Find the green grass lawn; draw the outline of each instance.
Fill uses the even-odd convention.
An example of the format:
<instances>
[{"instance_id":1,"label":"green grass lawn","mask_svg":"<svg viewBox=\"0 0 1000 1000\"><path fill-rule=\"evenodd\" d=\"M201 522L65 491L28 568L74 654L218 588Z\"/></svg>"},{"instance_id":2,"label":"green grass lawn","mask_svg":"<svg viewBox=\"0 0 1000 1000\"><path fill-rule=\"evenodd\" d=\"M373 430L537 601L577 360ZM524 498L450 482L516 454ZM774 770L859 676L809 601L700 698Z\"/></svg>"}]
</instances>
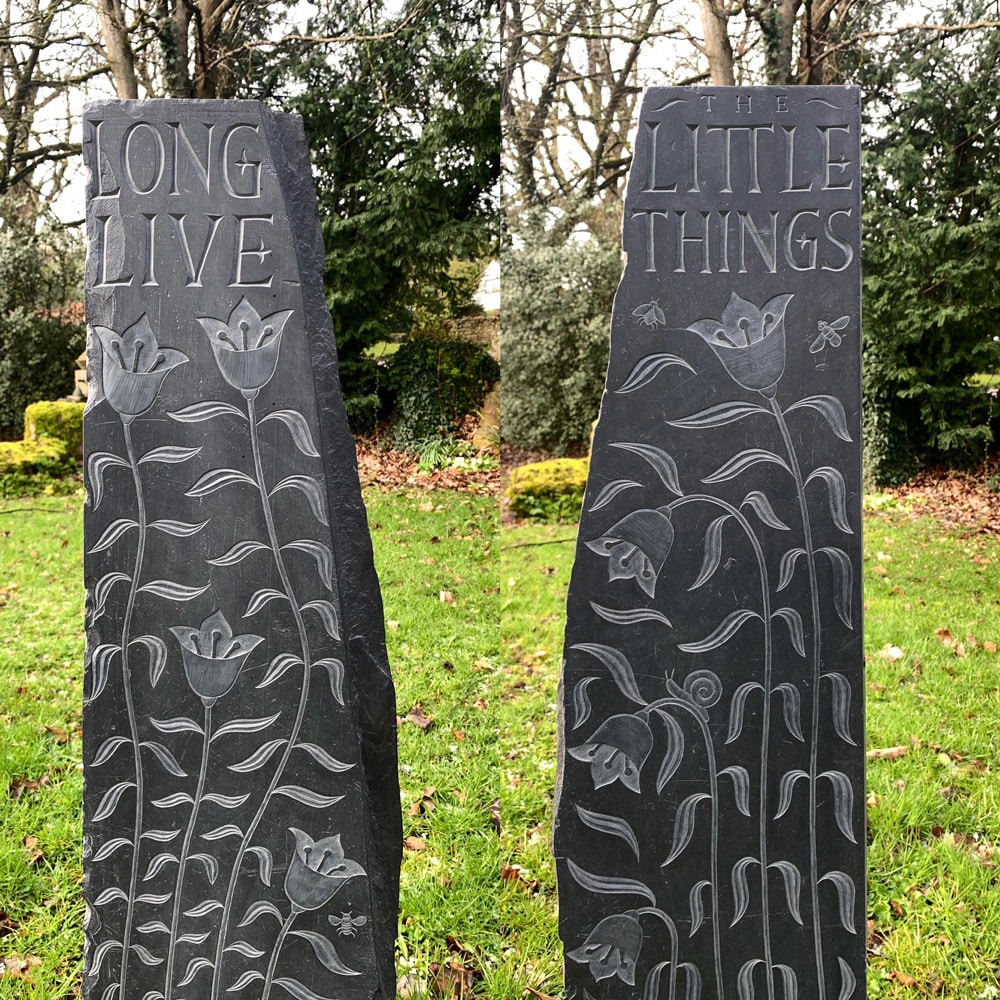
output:
<instances>
[{"instance_id":1,"label":"green grass lawn","mask_svg":"<svg viewBox=\"0 0 1000 1000\"><path fill-rule=\"evenodd\" d=\"M495 498L437 491L368 490L366 496L389 627L387 634L397 688L405 849L402 885L399 972L404 1000L466 996L487 1000L521 1000L527 989L562 997L554 875L549 846L555 767L555 713L565 594L573 552L573 526L522 526L499 531ZM897 510L867 516L865 563L869 749L877 752L868 775L870 961L869 998L977 1000L1000 997L1000 652L1000 549L991 537L950 535L932 520ZM79 499L41 497L0 504L0 835L0 999L59 1000L77 995L82 941L80 887L81 516Z\"/></svg>"}]
</instances>

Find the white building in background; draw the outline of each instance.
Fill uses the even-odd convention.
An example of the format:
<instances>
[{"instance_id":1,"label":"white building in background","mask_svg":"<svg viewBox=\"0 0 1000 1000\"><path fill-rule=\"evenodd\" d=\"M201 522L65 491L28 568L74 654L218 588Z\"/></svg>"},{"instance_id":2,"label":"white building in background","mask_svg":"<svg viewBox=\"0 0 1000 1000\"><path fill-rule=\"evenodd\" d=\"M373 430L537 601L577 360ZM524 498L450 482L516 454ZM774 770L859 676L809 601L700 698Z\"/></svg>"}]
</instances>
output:
<instances>
[{"instance_id":1,"label":"white building in background","mask_svg":"<svg viewBox=\"0 0 1000 1000\"><path fill-rule=\"evenodd\" d=\"M473 298L486 312L498 311L501 306L501 273L499 260L495 259L488 264L483 274L476 292Z\"/></svg>"}]
</instances>

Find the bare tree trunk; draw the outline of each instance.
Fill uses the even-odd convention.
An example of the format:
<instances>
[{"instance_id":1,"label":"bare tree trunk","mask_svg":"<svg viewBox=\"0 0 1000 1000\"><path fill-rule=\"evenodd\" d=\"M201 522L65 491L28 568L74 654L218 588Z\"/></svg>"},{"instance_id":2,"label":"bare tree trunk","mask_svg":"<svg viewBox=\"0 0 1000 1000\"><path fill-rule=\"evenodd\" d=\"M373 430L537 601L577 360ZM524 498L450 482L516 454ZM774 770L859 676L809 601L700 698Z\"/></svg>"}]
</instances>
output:
<instances>
[{"instance_id":1,"label":"bare tree trunk","mask_svg":"<svg viewBox=\"0 0 1000 1000\"><path fill-rule=\"evenodd\" d=\"M708 61L712 83L723 86L730 86L735 84L733 61L733 52L728 33L728 17L719 0L698 0L704 37L704 53Z\"/></svg>"},{"instance_id":2,"label":"bare tree trunk","mask_svg":"<svg viewBox=\"0 0 1000 1000\"><path fill-rule=\"evenodd\" d=\"M97 0L98 17L107 58L118 97L125 99L138 99L138 84L133 53L127 37L127 30L120 4L115 0Z\"/></svg>"}]
</instances>

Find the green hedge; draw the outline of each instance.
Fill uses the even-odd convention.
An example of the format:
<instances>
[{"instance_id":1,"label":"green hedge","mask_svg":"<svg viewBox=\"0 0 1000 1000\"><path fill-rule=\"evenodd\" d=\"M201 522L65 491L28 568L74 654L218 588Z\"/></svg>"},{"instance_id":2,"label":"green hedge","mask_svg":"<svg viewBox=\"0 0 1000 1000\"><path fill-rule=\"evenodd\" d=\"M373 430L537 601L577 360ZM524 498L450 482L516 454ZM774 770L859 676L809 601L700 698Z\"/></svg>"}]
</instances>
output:
<instances>
[{"instance_id":1,"label":"green hedge","mask_svg":"<svg viewBox=\"0 0 1000 1000\"><path fill-rule=\"evenodd\" d=\"M48 438L63 442L69 455L82 459L83 415L85 404L81 402L62 401L37 402L26 407L24 415L24 441L35 441L41 438Z\"/></svg>"},{"instance_id":2,"label":"green hedge","mask_svg":"<svg viewBox=\"0 0 1000 1000\"><path fill-rule=\"evenodd\" d=\"M512 470L506 494L511 512L520 517L527 517L549 520L576 521L579 517L586 485L589 466L589 458L572 459L560 458L542 462L523 465Z\"/></svg>"}]
</instances>

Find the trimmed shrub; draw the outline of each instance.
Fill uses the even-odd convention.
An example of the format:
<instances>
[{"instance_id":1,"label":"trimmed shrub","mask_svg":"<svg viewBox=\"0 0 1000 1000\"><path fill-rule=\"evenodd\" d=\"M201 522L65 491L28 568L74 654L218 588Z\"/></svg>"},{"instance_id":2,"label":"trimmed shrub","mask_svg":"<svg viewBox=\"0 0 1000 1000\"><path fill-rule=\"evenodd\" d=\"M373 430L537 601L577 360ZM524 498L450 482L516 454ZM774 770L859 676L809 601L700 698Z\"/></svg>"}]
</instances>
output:
<instances>
[{"instance_id":1,"label":"trimmed shrub","mask_svg":"<svg viewBox=\"0 0 1000 1000\"><path fill-rule=\"evenodd\" d=\"M543 462L527 464L513 469L510 476L510 483L506 493L511 511L519 517L529 517L547 520L577 521L580 515L589 467L589 458L572 459L559 458Z\"/></svg>"},{"instance_id":2,"label":"trimmed shrub","mask_svg":"<svg viewBox=\"0 0 1000 1000\"><path fill-rule=\"evenodd\" d=\"M25 410L24 433L24 441L35 441L41 438L50 438L61 442L65 445L67 454L78 458L82 457L83 415L85 404L81 402L59 401L31 403Z\"/></svg>"},{"instance_id":3,"label":"trimmed shrub","mask_svg":"<svg viewBox=\"0 0 1000 1000\"><path fill-rule=\"evenodd\" d=\"M76 461L63 442L48 438L15 442L0 442L0 496L9 497L36 493L40 491L55 492L67 492L66 485L60 482L77 469ZM71 488L76 489L79 484L74 481Z\"/></svg>"},{"instance_id":4,"label":"trimmed shrub","mask_svg":"<svg viewBox=\"0 0 1000 1000\"><path fill-rule=\"evenodd\" d=\"M390 360L388 383L395 393L395 414L392 434L396 447L412 450L429 439L451 433L462 418L480 407L490 386L499 377L500 369L492 357L477 345L461 340L426 337L417 337L405 342Z\"/></svg>"}]
</instances>

